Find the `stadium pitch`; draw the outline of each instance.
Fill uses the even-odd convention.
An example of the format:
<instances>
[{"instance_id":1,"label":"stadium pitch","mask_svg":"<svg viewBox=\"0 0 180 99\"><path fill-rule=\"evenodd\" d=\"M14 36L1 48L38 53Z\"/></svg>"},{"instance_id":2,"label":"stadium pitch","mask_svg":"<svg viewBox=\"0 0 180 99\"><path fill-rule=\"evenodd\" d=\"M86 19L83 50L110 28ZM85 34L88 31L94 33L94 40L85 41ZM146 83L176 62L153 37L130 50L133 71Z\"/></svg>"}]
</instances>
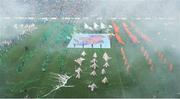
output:
<instances>
[{"instance_id":1,"label":"stadium pitch","mask_svg":"<svg viewBox=\"0 0 180 99\"><path fill-rule=\"evenodd\" d=\"M66 23L60 20L50 21L46 23L36 24L32 28L32 32L26 32L16 40L11 42L9 40L3 41L0 52L0 97L43 98L101 98L105 98L109 97L116 98L153 98L158 97L162 98L179 97L180 87L180 78L178 77L180 68L178 59L180 55L176 53L176 49L173 45L175 41L166 36L166 33L176 33L178 29L176 26L176 22L172 23L169 21L156 21L118 20L112 20L102 21L106 27L106 29L100 29L101 25L97 21L99 31L95 29L91 30L84 28L84 23L78 24L74 24ZM3 31L7 33L18 32L23 28L25 23L22 22L22 26L17 23L17 30L12 23ZM78 35L93 37L93 39L85 38L85 42L79 44L83 45L85 48L75 45L74 47L74 38L82 36ZM162 25L165 23L171 23L168 27L174 29L165 30L166 26ZM91 44L92 42L99 45L92 45L86 47L86 44ZM77 34L75 33L90 33L88 34ZM99 47L102 42L106 44ZM94 24L89 22L89 27ZM150 28L149 24L154 24ZM97 37L94 38L95 32ZM106 37L103 39L100 37Z\"/></svg>"}]
</instances>

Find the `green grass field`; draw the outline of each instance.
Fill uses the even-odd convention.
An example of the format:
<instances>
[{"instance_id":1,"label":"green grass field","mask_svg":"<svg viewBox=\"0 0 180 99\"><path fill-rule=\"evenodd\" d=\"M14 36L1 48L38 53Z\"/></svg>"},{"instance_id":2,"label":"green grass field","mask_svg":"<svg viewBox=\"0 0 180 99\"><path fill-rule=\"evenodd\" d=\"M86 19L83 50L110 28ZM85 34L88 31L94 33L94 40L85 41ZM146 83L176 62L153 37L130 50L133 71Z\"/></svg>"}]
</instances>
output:
<instances>
[{"instance_id":1,"label":"green grass field","mask_svg":"<svg viewBox=\"0 0 180 99\"><path fill-rule=\"evenodd\" d=\"M129 28L131 32L136 35L141 42L140 44L136 44L132 43L130 39L123 29L122 26L121 21L116 21L116 22L120 28L120 34L127 45L124 46L120 45L114 37L111 38L111 49L70 49L66 47L69 42L65 37L70 35L74 32L74 28L76 28L76 32L83 32L90 33L90 31L87 31L82 28L82 25L78 25L68 24L57 21L55 22L49 22L46 24L42 24L38 25L38 29L33 32L30 36L21 41L18 41L16 45L10 47L6 53L1 53L0 60L0 97L29 97L40 98L51 90L56 83L51 76L50 72L70 75L74 76L68 81L67 85L74 85L74 87L63 87L47 96L45 97L88 97L123 97L121 98L134 97L167 97L165 98L174 97L180 97L180 78L178 77L180 68L179 66L180 62L177 60L180 58L178 54L174 48L169 47L173 41L169 36L169 41L163 42L161 38L165 37L167 32L171 32L176 33L177 31L170 30L166 30L160 25L164 22L158 22L144 21L146 22L135 21L138 28L146 34L146 33L153 39L156 44L149 43L144 41L138 36L133 28ZM102 58L103 52L107 52L112 59L109 61L110 67L106 69L108 70L106 75L110 83L103 85L105 84L100 83L104 76L101 75L100 72L103 67L101 66L105 63ZM86 51L87 55L85 56L85 60L82 65L82 70L81 79L76 79L74 75L75 74L74 70L79 66L73 60L80 57L82 51ZM99 67L97 70L97 77L90 76L90 72L93 70L90 67L90 61L92 58L94 52L98 54L97 63ZM147 49L154 64L154 69L155 70L151 71L148 64L140 50L143 45ZM173 64L173 70L169 72L168 66L161 61L158 57L156 51L160 51L164 53L168 61ZM127 72L120 52L120 48L124 48L127 55L128 60L131 67L129 72ZM91 82L95 82L98 88L92 93L88 87ZM165 33L160 36L157 36L156 32L160 32ZM165 47L160 46L161 44L170 45ZM26 51L24 50L27 45L29 49ZM105 22L109 24L112 22L111 21ZM127 24L130 24L130 21L126 21ZM42 71L43 68L46 71ZM149 24L154 24L150 26Z\"/></svg>"}]
</instances>

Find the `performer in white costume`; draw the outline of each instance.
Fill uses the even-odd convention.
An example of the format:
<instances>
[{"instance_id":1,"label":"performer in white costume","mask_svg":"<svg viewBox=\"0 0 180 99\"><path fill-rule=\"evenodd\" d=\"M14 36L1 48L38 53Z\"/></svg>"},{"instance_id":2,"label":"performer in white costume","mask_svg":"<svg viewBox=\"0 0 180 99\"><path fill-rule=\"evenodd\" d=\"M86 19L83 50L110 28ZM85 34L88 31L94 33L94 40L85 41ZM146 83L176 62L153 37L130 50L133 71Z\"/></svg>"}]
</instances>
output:
<instances>
[{"instance_id":1,"label":"performer in white costume","mask_svg":"<svg viewBox=\"0 0 180 99\"><path fill-rule=\"evenodd\" d=\"M87 55L85 51L84 50L81 54L82 57L83 55L83 57Z\"/></svg>"},{"instance_id":2,"label":"performer in white costume","mask_svg":"<svg viewBox=\"0 0 180 99\"><path fill-rule=\"evenodd\" d=\"M95 87L96 89L97 87L95 83L88 85L88 89L89 88L92 90L90 91L94 91Z\"/></svg>"},{"instance_id":3,"label":"performer in white costume","mask_svg":"<svg viewBox=\"0 0 180 99\"><path fill-rule=\"evenodd\" d=\"M81 66L83 61L85 60L85 59L81 57L75 60L73 60Z\"/></svg>"},{"instance_id":4,"label":"performer in white costume","mask_svg":"<svg viewBox=\"0 0 180 99\"><path fill-rule=\"evenodd\" d=\"M96 51L93 55L93 58L97 58L98 57L96 53Z\"/></svg>"},{"instance_id":5,"label":"performer in white costume","mask_svg":"<svg viewBox=\"0 0 180 99\"><path fill-rule=\"evenodd\" d=\"M107 73L106 72L104 68L101 70L101 74L103 75Z\"/></svg>"},{"instance_id":6,"label":"performer in white costume","mask_svg":"<svg viewBox=\"0 0 180 99\"><path fill-rule=\"evenodd\" d=\"M91 61L91 63L96 63L97 62L96 58L93 58Z\"/></svg>"},{"instance_id":7,"label":"performer in white costume","mask_svg":"<svg viewBox=\"0 0 180 99\"><path fill-rule=\"evenodd\" d=\"M107 77L104 77L102 81L103 85L104 84L108 83Z\"/></svg>"},{"instance_id":8,"label":"performer in white costume","mask_svg":"<svg viewBox=\"0 0 180 99\"><path fill-rule=\"evenodd\" d=\"M82 71L82 69L80 67L75 70L76 73L81 73Z\"/></svg>"},{"instance_id":9,"label":"performer in white costume","mask_svg":"<svg viewBox=\"0 0 180 99\"><path fill-rule=\"evenodd\" d=\"M103 58L106 62L107 61L111 59L111 56L110 58L106 52L103 54Z\"/></svg>"},{"instance_id":10,"label":"performer in white costume","mask_svg":"<svg viewBox=\"0 0 180 99\"><path fill-rule=\"evenodd\" d=\"M94 69L94 71L97 67L97 64L95 63L93 63L90 67Z\"/></svg>"},{"instance_id":11,"label":"performer in white costume","mask_svg":"<svg viewBox=\"0 0 180 99\"><path fill-rule=\"evenodd\" d=\"M107 61L103 66L103 67L107 67L106 68L110 66Z\"/></svg>"},{"instance_id":12,"label":"performer in white costume","mask_svg":"<svg viewBox=\"0 0 180 99\"><path fill-rule=\"evenodd\" d=\"M89 74L92 76L97 76L97 74L95 70L94 70Z\"/></svg>"}]
</instances>

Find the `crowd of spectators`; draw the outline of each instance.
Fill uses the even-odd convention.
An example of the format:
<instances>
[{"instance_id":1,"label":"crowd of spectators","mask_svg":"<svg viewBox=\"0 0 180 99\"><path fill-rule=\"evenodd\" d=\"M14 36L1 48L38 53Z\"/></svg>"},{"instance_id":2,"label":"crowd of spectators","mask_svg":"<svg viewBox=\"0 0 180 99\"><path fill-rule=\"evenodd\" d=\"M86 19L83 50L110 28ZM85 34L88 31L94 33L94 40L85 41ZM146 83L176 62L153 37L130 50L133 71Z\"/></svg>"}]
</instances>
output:
<instances>
[{"instance_id":1,"label":"crowd of spectators","mask_svg":"<svg viewBox=\"0 0 180 99\"><path fill-rule=\"evenodd\" d=\"M177 15L177 12L180 7L178 4L180 4L179 0L170 0L172 1L164 0L11 0L17 3L13 6L13 3L9 3L9 1L5 0L1 0L5 2L0 5L0 7L2 7L5 9L2 11L0 11L1 14L4 14L13 15L13 9L18 9L14 11L17 16L20 15L21 10L22 10L22 16L44 17L88 17L93 16L104 17L108 17L133 16L137 17L154 16L172 16ZM11 6L8 10L9 6ZM25 13L23 13L24 10ZM8 12L6 13L3 12Z\"/></svg>"}]
</instances>

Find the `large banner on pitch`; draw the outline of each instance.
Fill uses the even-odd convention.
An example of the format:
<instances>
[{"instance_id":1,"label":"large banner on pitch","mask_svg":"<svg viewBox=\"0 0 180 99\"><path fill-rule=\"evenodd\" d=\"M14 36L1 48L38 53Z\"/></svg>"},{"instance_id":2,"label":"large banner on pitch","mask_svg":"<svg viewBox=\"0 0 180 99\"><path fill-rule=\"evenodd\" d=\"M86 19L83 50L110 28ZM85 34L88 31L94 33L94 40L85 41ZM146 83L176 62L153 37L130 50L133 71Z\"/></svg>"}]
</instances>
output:
<instances>
[{"instance_id":1,"label":"large banner on pitch","mask_svg":"<svg viewBox=\"0 0 180 99\"><path fill-rule=\"evenodd\" d=\"M108 48L112 47L110 45L110 40L108 34L77 34L73 35L73 36L69 44L68 43L68 48Z\"/></svg>"}]
</instances>

